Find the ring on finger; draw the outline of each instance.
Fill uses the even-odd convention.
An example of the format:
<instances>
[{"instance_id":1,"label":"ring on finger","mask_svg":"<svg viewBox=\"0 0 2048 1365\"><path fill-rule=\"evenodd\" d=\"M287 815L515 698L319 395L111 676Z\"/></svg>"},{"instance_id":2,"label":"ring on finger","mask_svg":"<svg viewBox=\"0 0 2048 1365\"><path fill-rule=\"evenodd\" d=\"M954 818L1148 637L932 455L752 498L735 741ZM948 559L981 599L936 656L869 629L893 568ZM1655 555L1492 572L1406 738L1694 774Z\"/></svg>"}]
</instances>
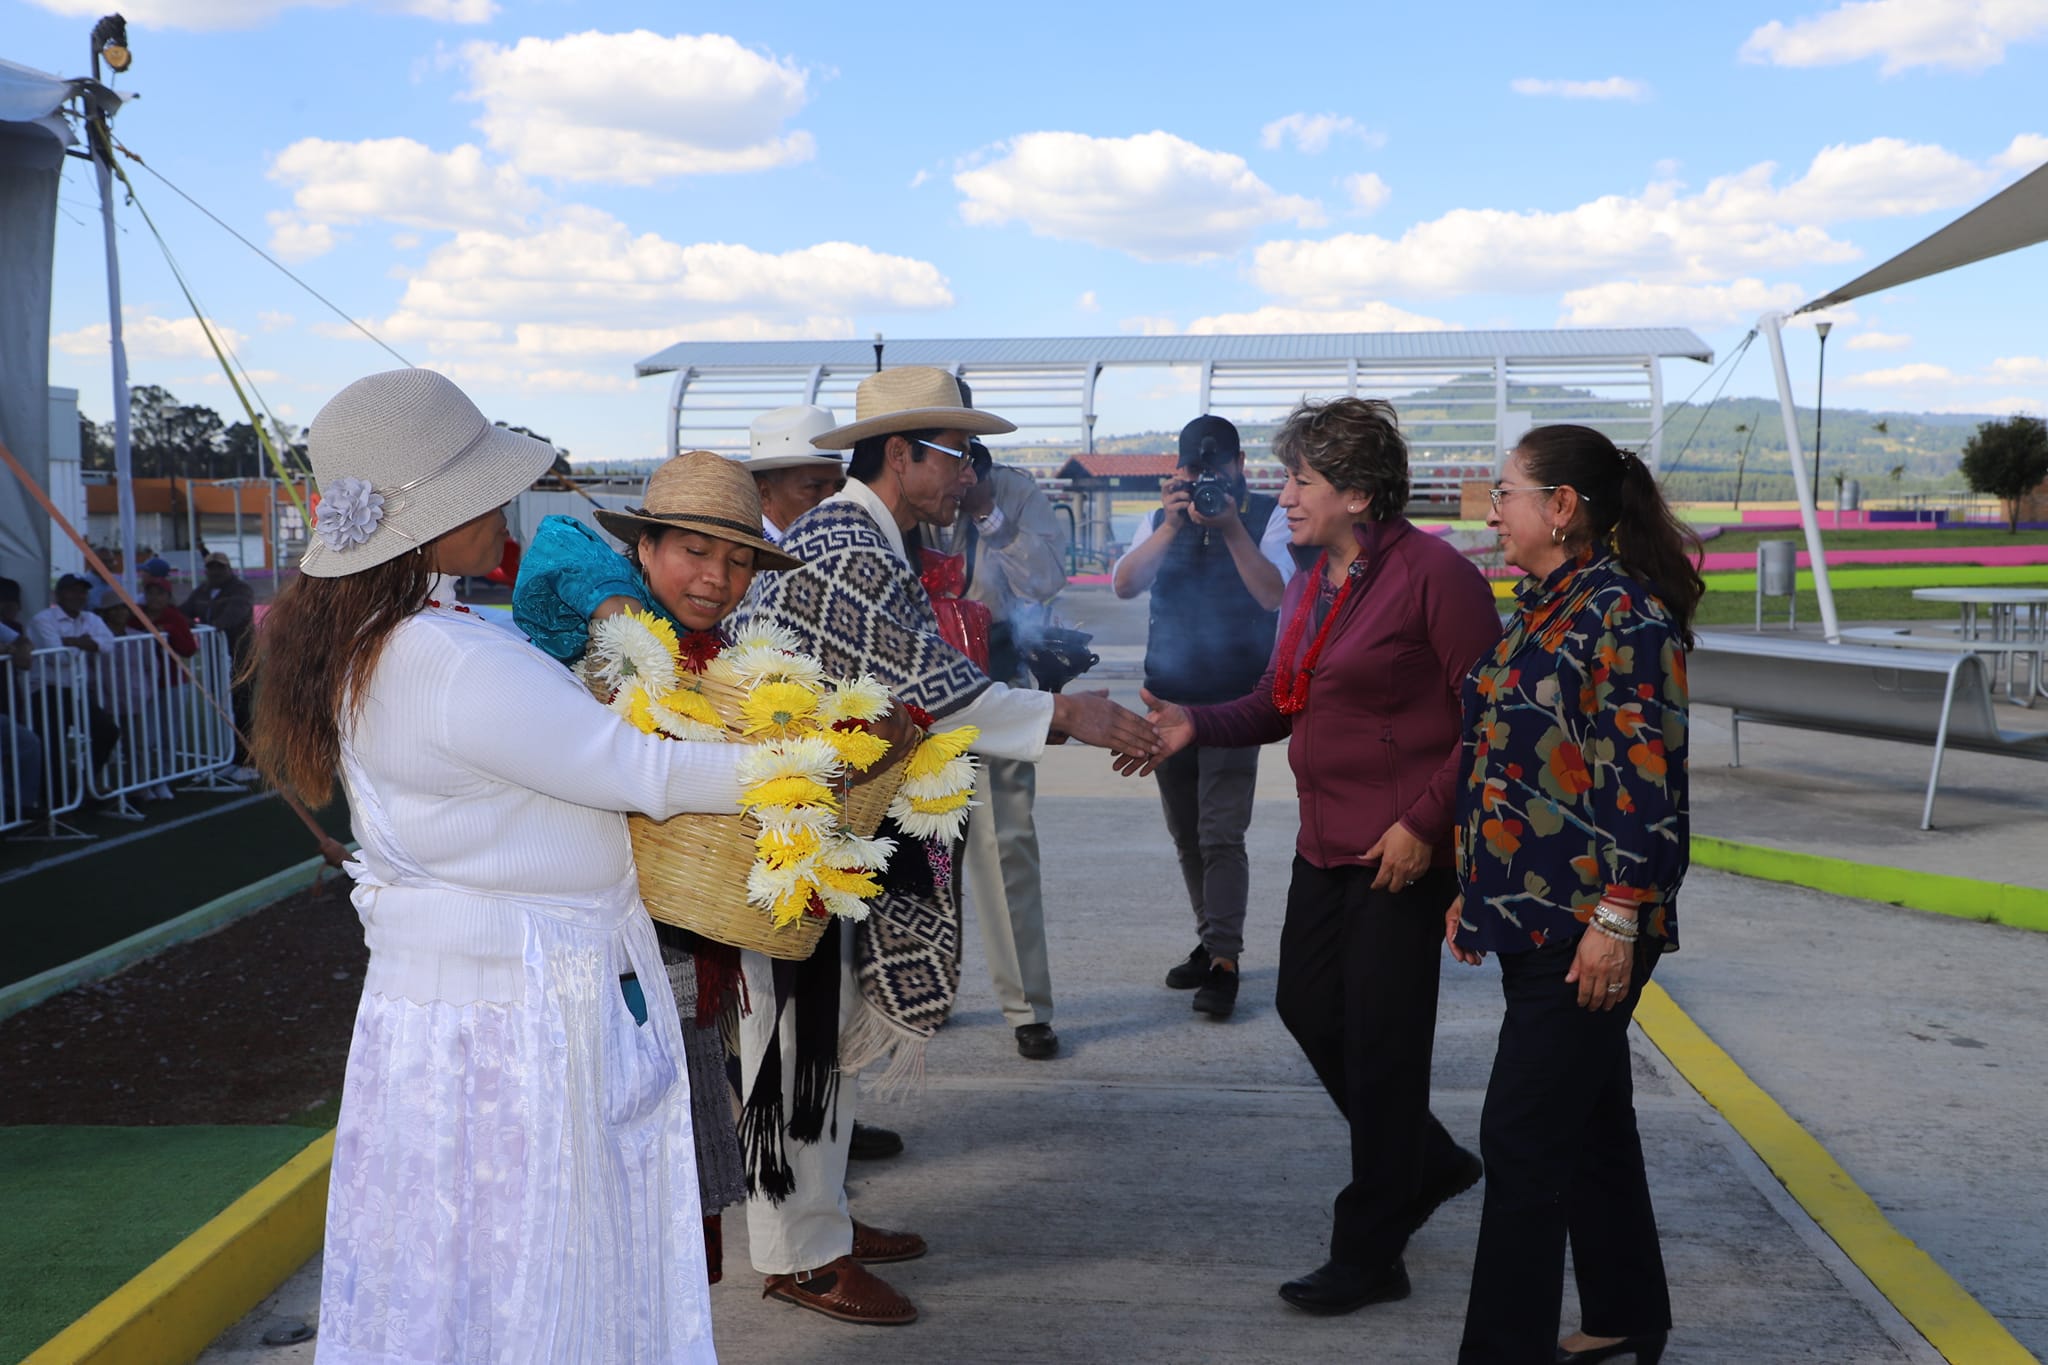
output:
<instances>
[{"instance_id":1,"label":"ring on finger","mask_svg":"<svg viewBox=\"0 0 2048 1365\"><path fill-rule=\"evenodd\" d=\"M1610 994L1620 993L1626 990L1626 983L1618 982L1611 983L1605 987L1605 993Z\"/></svg>"}]
</instances>

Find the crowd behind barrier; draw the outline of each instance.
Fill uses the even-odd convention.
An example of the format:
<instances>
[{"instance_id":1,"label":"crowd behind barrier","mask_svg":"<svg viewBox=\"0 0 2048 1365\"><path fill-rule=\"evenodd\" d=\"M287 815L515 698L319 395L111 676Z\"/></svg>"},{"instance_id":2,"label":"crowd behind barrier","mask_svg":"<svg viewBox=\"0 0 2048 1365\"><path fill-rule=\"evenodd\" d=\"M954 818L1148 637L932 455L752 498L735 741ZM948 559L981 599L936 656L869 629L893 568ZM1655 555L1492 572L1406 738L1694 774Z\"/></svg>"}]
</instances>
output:
<instances>
[{"instance_id":1,"label":"crowd behind barrier","mask_svg":"<svg viewBox=\"0 0 2048 1365\"><path fill-rule=\"evenodd\" d=\"M152 635L122 635L95 657L69 647L35 650L26 669L0 655L0 832L41 824L57 836L63 817L94 801L118 816L140 819L129 798L168 798L172 783L198 782L227 787L223 774L236 765L233 727L200 690L227 705L233 664L225 635L209 626L194 629L198 652L188 660L197 688ZM119 733L102 764L93 764L94 729L110 725Z\"/></svg>"}]
</instances>

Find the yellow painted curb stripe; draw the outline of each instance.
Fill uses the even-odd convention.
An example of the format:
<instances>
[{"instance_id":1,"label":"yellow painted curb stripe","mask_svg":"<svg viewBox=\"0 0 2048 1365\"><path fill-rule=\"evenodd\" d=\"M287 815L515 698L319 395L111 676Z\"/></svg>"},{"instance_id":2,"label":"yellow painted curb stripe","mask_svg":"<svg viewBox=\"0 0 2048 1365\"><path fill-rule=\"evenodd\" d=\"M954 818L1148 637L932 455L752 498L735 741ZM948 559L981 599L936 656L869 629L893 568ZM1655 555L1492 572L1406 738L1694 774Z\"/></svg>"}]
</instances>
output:
<instances>
[{"instance_id":1,"label":"yellow painted curb stripe","mask_svg":"<svg viewBox=\"0 0 2048 1365\"><path fill-rule=\"evenodd\" d=\"M1755 878L1799 885L1837 895L1972 920L1991 922L2048 933L2048 890L1849 860L1694 834L1691 841L1692 863Z\"/></svg>"},{"instance_id":2,"label":"yellow painted curb stripe","mask_svg":"<svg viewBox=\"0 0 2048 1365\"><path fill-rule=\"evenodd\" d=\"M1644 988L1634 1019L1683 1076L1743 1137L1802 1207L1913 1326L1953 1365L2038 1365L2034 1357L1932 1258L1894 1227L1830 1154L1698 1027L1656 982Z\"/></svg>"},{"instance_id":3,"label":"yellow painted curb stripe","mask_svg":"<svg viewBox=\"0 0 2048 1365\"><path fill-rule=\"evenodd\" d=\"M243 1317L306 1262L321 1246L334 1135L329 1131L23 1361L21 1365L171 1365L196 1359L219 1335Z\"/></svg>"}]
</instances>

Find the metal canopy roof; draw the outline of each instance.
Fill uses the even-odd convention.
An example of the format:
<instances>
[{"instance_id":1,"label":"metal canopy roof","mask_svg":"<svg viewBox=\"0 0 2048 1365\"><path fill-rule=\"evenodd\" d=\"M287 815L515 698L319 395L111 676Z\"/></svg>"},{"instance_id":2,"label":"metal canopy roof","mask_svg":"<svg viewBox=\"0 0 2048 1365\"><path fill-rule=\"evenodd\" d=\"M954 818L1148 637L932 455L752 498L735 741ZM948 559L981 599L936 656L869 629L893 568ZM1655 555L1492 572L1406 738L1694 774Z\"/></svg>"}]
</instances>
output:
<instances>
[{"instance_id":1,"label":"metal canopy roof","mask_svg":"<svg viewBox=\"0 0 2048 1365\"><path fill-rule=\"evenodd\" d=\"M1358 361L1571 360L1648 357L1712 361L1712 350L1688 328L1658 328L1243 335L1207 335L885 340L884 362L889 365L1008 366L1099 364L1163 365L1243 362ZM833 369L874 366L873 343L863 340L680 342L636 363L636 375L645 376L690 368L817 366Z\"/></svg>"}]
</instances>

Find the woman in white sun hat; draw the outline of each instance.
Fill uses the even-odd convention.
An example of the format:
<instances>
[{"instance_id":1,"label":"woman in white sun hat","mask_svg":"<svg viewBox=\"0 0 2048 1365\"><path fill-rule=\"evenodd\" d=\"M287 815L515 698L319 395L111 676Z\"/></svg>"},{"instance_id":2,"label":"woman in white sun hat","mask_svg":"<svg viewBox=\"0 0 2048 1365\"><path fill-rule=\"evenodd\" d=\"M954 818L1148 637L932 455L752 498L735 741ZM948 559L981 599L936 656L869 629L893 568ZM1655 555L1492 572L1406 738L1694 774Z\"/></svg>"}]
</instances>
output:
<instances>
[{"instance_id":1,"label":"woman in white sun hat","mask_svg":"<svg viewBox=\"0 0 2048 1365\"><path fill-rule=\"evenodd\" d=\"M301 575L279 596L262 629L255 740L262 766L318 804L342 781L361 852L348 866L371 954L346 1073L330 1183L317 1360L332 1364L714 1361L678 1012L637 890L624 813L736 812L738 747L653 739L622 725L555 662L455 600L457 577L488 572L501 557L504 504L551 466L551 447L494 426L442 375L408 369L370 376L344 389L316 417L309 451L322 496Z\"/></svg>"}]
</instances>

